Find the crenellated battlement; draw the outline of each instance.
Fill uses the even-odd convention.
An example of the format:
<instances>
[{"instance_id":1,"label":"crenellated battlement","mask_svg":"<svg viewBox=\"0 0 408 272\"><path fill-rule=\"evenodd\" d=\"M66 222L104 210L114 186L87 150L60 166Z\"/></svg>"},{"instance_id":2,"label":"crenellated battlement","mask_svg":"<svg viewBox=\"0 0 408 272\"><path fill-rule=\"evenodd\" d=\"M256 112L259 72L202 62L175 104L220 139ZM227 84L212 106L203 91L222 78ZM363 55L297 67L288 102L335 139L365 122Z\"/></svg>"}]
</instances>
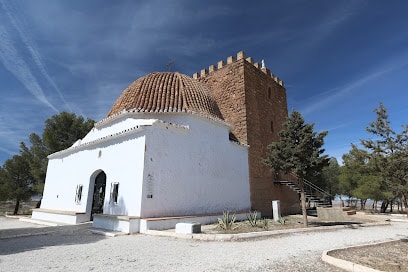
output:
<instances>
[{"instance_id":1,"label":"crenellated battlement","mask_svg":"<svg viewBox=\"0 0 408 272\"><path fill-rule=\"evenodd\" d=\"M239 53L238 51L236 58L233 56L229 56L226 61L222 60L221 60L217 62L217 66L213 65L209 65L208 69L203 69L198 73L194 73L193 76L194 79L197 79L205 77L218 70L226 66L235 62L243 59L253 65L267 75L272 78L275 82L281 86L284 86L284 82L281 80L276 76L268 69L268 67L267 69L262 59L262 65L257 62L254 63L254 61L252 57L246 57L244 51L240 51Z\"/></svg>"}]
</instances>

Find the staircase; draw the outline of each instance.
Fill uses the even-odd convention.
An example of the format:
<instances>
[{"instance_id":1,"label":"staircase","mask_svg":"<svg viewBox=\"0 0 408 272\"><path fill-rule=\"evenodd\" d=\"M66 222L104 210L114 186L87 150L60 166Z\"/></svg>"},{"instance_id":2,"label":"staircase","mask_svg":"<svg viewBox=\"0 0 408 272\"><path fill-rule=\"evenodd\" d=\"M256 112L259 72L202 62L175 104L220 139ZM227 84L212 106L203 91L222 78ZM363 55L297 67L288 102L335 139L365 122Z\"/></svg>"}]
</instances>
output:
<instances>
[{"instance_id":1,"label":"staircase","mask_svg":"<svg viewBox=\"0 0 408 272\"><path fill-rule=\"evenodd\" d=\"M314 210L318 207L332 207L330 200L331 200L332 196L327 192L322 189L304 178L304 186L305 196L307 204L308 209L314 209ZM297 176L293 173L283 175L275 175L275 179L274 183L282 184L290 188L295 192L299 194L301 193L301 190L297 180L298 180Z\"/></svg>"}]
</instances>

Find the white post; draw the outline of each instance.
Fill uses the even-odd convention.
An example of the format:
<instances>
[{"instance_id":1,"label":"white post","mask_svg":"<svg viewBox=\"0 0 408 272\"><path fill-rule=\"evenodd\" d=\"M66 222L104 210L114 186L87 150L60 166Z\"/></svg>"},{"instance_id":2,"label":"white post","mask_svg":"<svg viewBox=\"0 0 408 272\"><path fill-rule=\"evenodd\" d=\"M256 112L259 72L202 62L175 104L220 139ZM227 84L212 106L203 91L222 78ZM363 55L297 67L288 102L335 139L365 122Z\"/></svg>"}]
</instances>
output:
<instances>
[{"instance_id":1,"label":"white post","mask_svg":"<svg viewBox=\"0 0 408 272\"><path fill-rule=\"evenodd\" d=\"M280 200L273 200L272 202L272 206L273 218L275 222L278 222L279 221L281 217L280 204Z\"/></svg>"}]
</instances>

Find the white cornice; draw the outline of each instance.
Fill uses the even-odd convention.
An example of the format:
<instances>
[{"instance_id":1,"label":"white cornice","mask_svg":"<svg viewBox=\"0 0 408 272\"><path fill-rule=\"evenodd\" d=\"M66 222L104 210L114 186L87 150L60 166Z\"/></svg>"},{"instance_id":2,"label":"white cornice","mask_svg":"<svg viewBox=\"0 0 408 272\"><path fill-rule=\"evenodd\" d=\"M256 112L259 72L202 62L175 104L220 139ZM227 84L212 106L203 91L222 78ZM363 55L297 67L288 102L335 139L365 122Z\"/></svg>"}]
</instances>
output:
<instances>
[{"instance_id":1,"label":"white cornice","mask_svg":"<svg viewBox=\"0 0 408 272\"><path fill-rule=\"evenodd\" d=\"M141 109L133 109L131 110L124 110L118 113L103 119L95 124L94 126L95 128L99 128L104 127L116 121L126 117L136 117L141 114L165 114L172 115L176 114L185 115L192 115L198 117L216 122L220 124L229 128L230 130L231 126L228 123L218 118L213 117L192 111L181 111L177 110L171 111L148 111Z\"/></svg>"},{"instance_id":2,"label":"white cornice","mask_svg":"<svg viewBox=\"0 0 408 272\"><path fill-rule=\"evenodd\" d=\"M79 139L76 143L76 145L70 146L72 147L66 149L49 155L48 158L51 159L58 158L58 157L74 153L85 149L91 147L98 145L105 142L124 137L131 134L137 133L145 129L141 126L138 125L133 127L102 137L92 141L81 144Z\"/></svg>"}]
</instances>

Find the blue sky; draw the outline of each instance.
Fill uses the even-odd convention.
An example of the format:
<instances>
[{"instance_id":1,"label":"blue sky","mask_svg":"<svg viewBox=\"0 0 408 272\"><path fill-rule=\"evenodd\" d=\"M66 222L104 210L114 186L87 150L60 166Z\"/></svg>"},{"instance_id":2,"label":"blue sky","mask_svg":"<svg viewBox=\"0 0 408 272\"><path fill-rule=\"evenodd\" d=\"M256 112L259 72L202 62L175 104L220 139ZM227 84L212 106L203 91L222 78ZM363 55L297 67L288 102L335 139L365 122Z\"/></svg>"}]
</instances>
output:
<instances>
[{"instance_id":1,"label":"blue sky","mask_svg":"<svg viewBox=\"0 0 408 272\"><path fill-rule=\"evenodd\" d=\"M295 109L301 113L309 123L314 122L316 131L329 130L325 140L326 155L337 157L341 161L341 155L350 151L350 145L370 136L364 131L367 124L375 119L373 111L381 100L388 110L393 127L399 132L401 125L408 123L408 28L408 1L351 0L347 1L304 0L280 1L151 1L44 1L12 1L0 0L0 164L18 152L20 141L28 142L28 135L33 132L41 134L46 119L62 111L69 111L98 121L103 118L125 87L138 78L150 72L167 70L166 64L173 59L172 70L191 75L242 50L259 62L264 59L267 67L286 83L289 110Z\"/></svg>"}]
</instances>

